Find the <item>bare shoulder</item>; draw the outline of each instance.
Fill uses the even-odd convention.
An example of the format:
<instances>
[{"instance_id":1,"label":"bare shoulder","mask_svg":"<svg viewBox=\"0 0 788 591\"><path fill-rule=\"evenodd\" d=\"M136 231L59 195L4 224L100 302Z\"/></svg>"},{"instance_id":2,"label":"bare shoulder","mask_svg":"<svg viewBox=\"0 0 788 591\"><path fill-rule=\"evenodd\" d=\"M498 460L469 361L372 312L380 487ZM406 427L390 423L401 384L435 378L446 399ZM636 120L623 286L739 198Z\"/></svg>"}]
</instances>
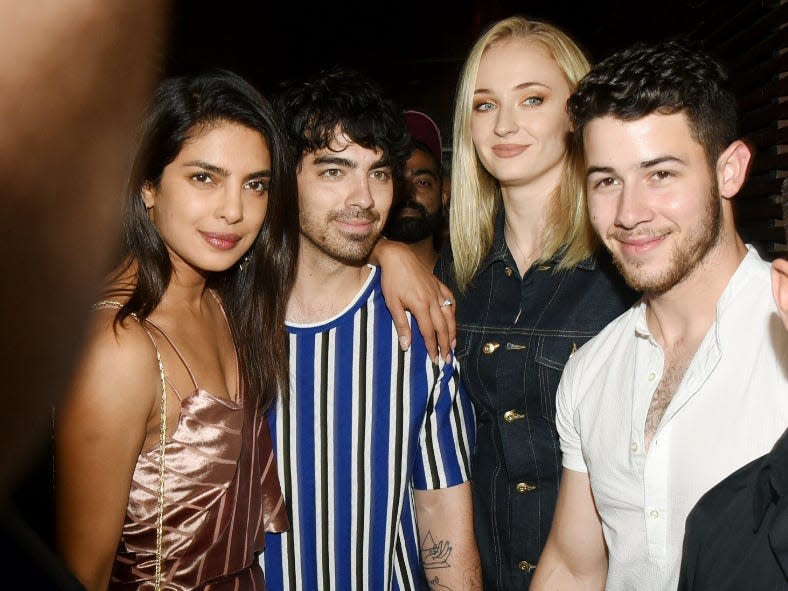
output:
<instances>
[{"instance_id":1,"label":"bare shoulder","mask_svg":"<svg viewBox=\"0 0 788 591\"><path fill-rule=\"evenodd\" d=\"M117 308L103 308L95 311L89 329L87 344L87 353L104 361L110 361L116 370L122 375L128 374L151 373L158 375L158 365L156 357L156 350L148 332L136 318L128 317L121 322L115 322Z\"/></svg>"},{"instance_id":2,"label":"bare shoulder","mask_svg":"<svg viewBox=\"0 0 788 591\"><path fill-rule=\"evenodd\" d=\"M114 323L117 309L109 307L96 310L92 315L85 344L70 396L73 400L85 402L95 411L103 414L117 411L122 415L147 419L156 403L157 394L160 390L160 373L155 348L147 332L135 318L126 318L122 323Z\"/></svg>"}]
</instances>

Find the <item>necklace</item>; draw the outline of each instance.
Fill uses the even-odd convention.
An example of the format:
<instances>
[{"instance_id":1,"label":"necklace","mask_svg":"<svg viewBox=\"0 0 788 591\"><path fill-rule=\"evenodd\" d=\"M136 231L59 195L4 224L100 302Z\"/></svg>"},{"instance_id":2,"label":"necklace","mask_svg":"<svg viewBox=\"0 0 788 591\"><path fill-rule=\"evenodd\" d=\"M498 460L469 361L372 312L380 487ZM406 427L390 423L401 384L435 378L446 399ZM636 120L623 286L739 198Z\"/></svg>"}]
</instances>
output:
<instances>
[{"instance_id":1,"label":"necklace","mask_svg":"<svg viewBox=\"0 0 788 591\"><path fill-rule=\"evenodd\" d=\"M521 259L520 261L515 255L515 262L522 278L530 266L530 257L526 256L520 245L518 240L508 221L505 223L505 238L511 238L511 239Z\"/></svg>"}]
</instances>

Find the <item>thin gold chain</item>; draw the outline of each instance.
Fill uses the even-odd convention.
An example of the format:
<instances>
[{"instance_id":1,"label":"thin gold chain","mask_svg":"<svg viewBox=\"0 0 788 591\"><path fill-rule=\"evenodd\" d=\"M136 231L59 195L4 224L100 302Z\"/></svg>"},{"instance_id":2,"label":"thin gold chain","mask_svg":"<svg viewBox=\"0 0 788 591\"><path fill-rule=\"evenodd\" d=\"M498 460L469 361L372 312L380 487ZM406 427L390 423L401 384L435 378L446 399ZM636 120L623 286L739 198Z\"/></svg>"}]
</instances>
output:
<instances>
[{"instance_id":1,"label":"thin gold chain","mask_svg":"<svg viewBox=\"0 0 788 591\"><path fill-rule=\"evenodd\" d=\"M163 363L158 348L156 348L156 354L159 366L162 389L160 408L160 456L159 479L158 501L159 509L156 530L156 558L154 587L156 591L160 591L161 587L161 569L163 557L163 528L164 506L165 455L166 433L167 405L166 380Z\"/></svg>"},{"instance_id":2,"label":"thin gold chain","mask_svg":"<svg viewBox=\"0 0 788 591\"><path fill-rule=\"evenodd\" d=\"M154 578L154 591L161 591L161 570L163 558L163 528L164 506L165 476L165 456L167 421L167 402L166 377L163 362L158 348L154 345L160 372L161 385L162 389L160 404L160 456L158 502L158 515L156 527L156 560ZM111 300L102 300L92 305L94 310L109 306L117 308L123 307L119 302ZM133 313L131 315L139 320L138 316Z\"/></svg>"},{"instance_id":3,"label":"thin gold chain","mask_svg":"<svg viewBox=\"0 0 788 591\"><path fill-rule=\"evenodd\" d=\"M522 258L522 265L526 268L520 270L519 264L518 267L518 271L522 277L526 273L530 267L529 260L525 255L513 230L511 230L511 227L507 220L505 226L508 231L504 234L511 236L514 245ZM515 256L515 261L517 264L517 260Z\"/></svg>"}]
</instances>

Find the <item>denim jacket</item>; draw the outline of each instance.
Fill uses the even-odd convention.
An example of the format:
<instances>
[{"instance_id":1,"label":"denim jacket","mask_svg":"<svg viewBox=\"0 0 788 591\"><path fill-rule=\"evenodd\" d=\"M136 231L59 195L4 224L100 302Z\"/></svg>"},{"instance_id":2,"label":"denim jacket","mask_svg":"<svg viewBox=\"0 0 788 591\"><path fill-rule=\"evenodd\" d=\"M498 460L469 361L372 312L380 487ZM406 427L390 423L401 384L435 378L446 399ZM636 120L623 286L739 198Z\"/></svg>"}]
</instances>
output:
<instances>
[{"instance_id":1,"label":"denim jacket","mask_svg":"<svg viewBox=\"0 0 788 591\"><path fill-rule=\"evenodd\" d=\"M555 395L561 373L569 355L630 306L638 297L623 282L607 256L589 259L568 271L555 271L556 260L532 266L522 279L504 239L502 207L496 222L496 234L492 248L464 295L458 290L453 275L450 248L444 249L434 271L453 291L457 301L456 312L458 334L456 352L462 378L475 406L477 425L477 443L472 465L475 527L487 590L527 589L552 523L561 471L561 453L555 423Z\"/></svg>"}]
</instances>

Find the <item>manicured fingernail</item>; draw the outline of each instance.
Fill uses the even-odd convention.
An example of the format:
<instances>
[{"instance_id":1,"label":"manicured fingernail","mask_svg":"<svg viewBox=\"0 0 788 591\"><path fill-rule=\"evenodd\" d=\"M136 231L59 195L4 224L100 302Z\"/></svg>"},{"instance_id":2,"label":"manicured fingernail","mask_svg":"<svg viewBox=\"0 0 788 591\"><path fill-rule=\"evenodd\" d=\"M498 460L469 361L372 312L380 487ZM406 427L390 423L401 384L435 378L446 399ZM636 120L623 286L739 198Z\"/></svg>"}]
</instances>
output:
<instances>
[{"instance_id":1,"label":"manicured fingernail","mask_svg":"<svg viewBox=\"0 0 788 591\"><path fill-rule=\"evenodd\" d=\"M409 339L405 336L401 336L400 338L399 336L399 342L400 346L403 351L407 351L409 349L410 343Z\"/></svg>"},{"instance_id":2,"label":"manicured fingernail","mask_svg":"<svg viewBox=\"0 0 788 591\"><path fill-rule=\"evenodd\" d=\"M446 356L446 362L447 364L451 364L452 362L452 355L450 351Z\"/></svg>"}]
</instances>

